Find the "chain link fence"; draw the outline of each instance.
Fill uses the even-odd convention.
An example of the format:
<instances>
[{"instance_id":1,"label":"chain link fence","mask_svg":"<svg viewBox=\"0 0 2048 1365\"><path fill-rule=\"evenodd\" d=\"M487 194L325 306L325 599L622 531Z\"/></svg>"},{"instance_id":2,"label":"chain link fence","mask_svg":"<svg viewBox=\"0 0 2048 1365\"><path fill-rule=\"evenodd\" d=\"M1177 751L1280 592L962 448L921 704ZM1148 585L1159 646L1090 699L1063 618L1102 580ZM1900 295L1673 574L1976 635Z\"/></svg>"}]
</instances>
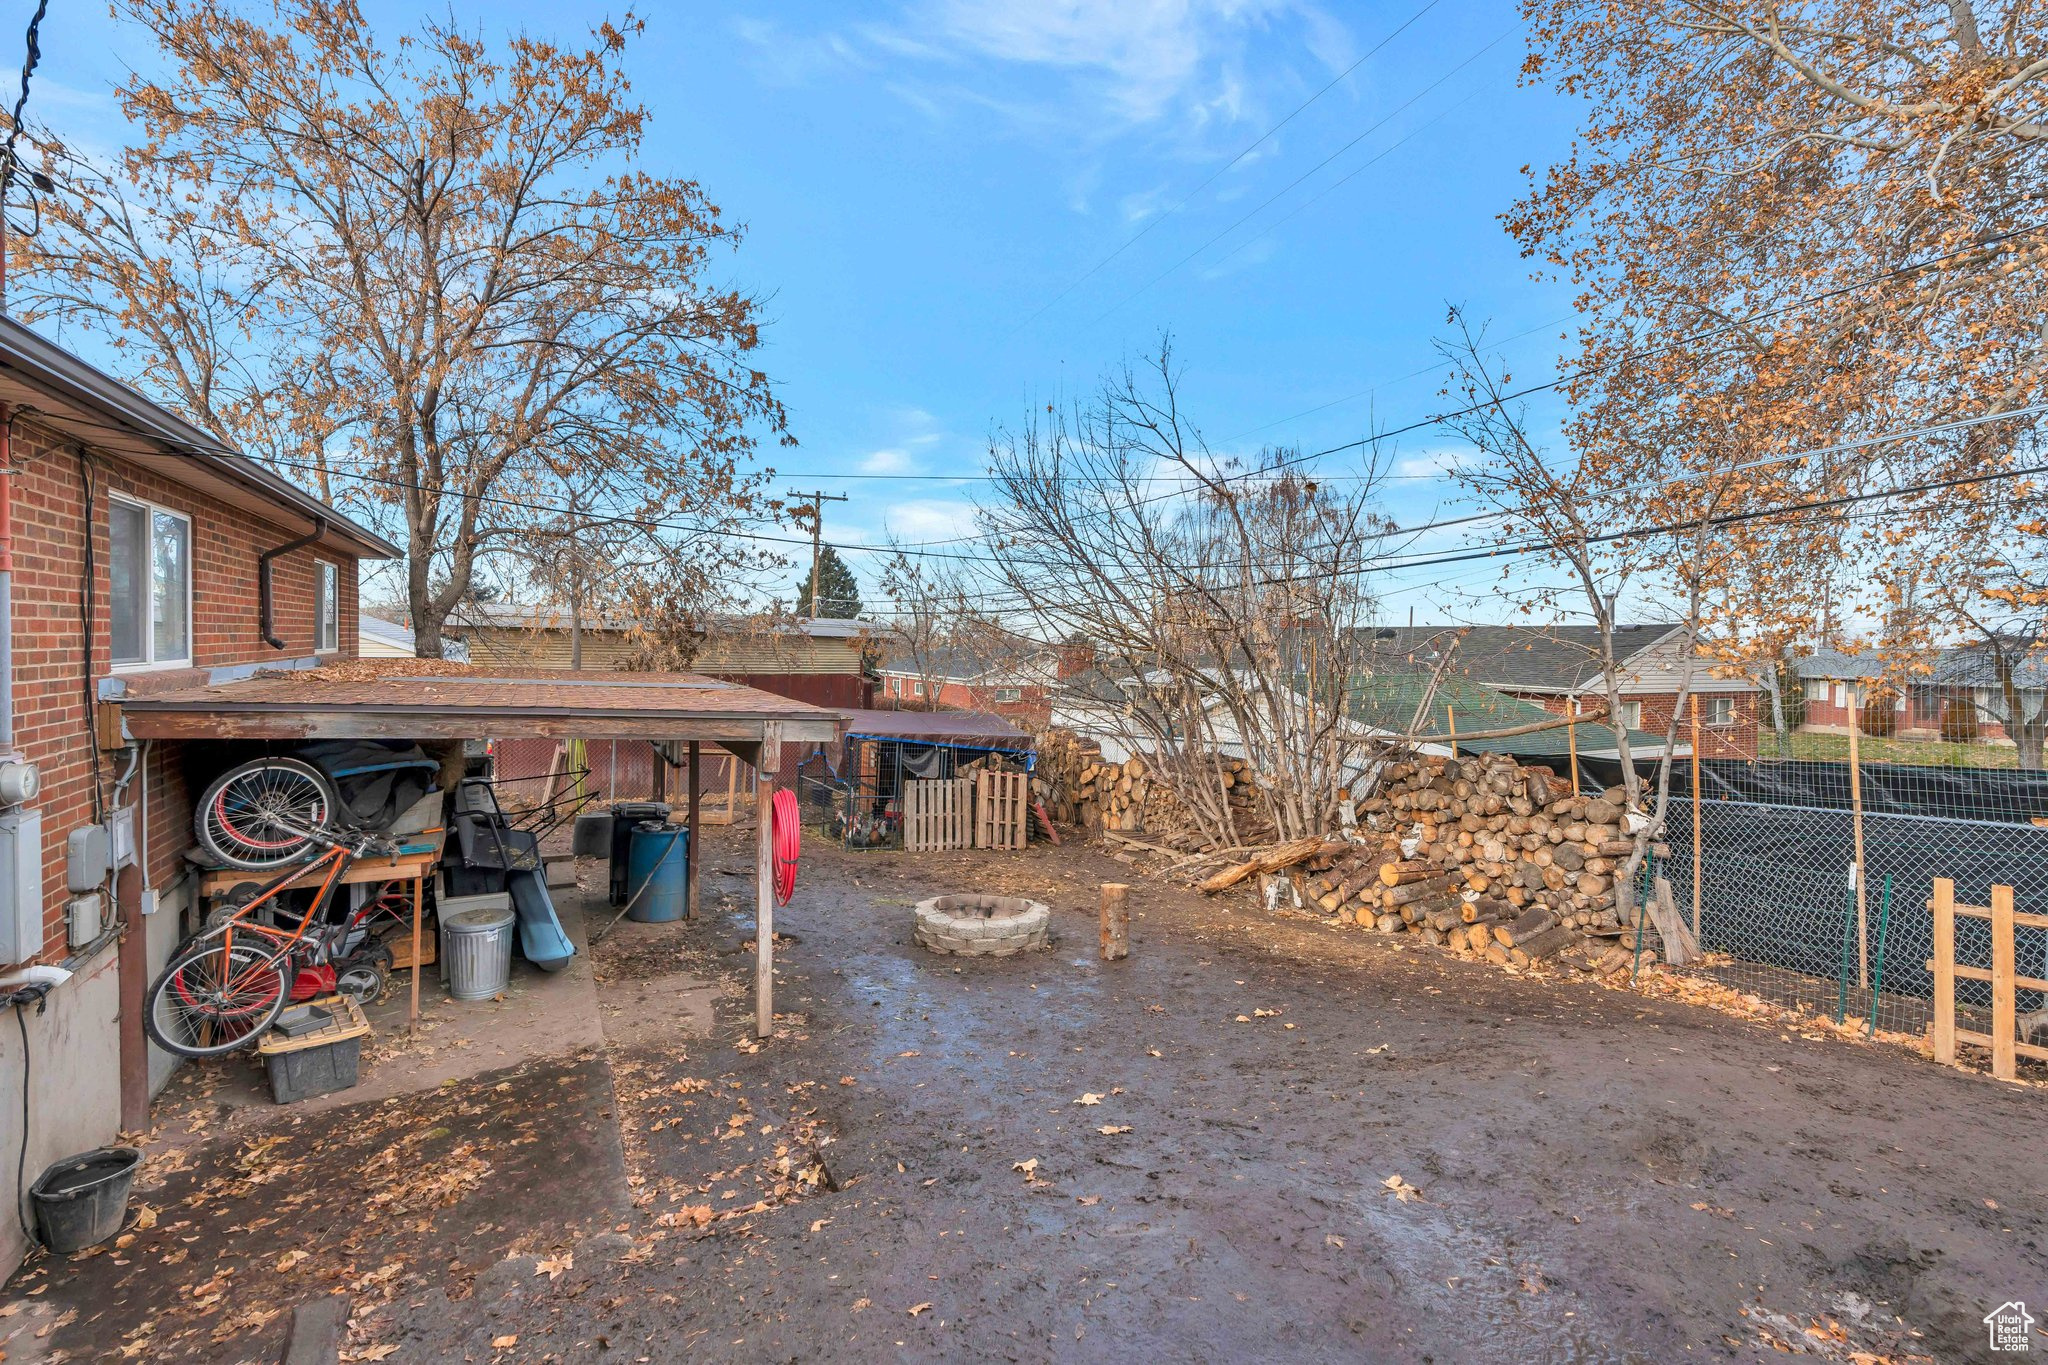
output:
<instances>
[{"instance_id":1,"label":"chain link fence","mask_svg":"<svg viewBox=\"0 0 2048 1365\"><path fill-rule=\"evenodd\" d=\"M1764 760L1703 762L1696 806L1688 769L1675 770L1665 846L1656 871L1671 881L1678 910L1696 928L1706 959L1699 969L1737 990L1891 1031L1921 1034L1932 1020L1932 916L1928 906L1935 878L1952 878L1959 902L1988 905L1992 884L2011 885L2020 909L2048 909L2048 774L1887 764L1868 765ZM2021 928L2016 943L2020 975L2048 976L2048 931ZM1956 961L1989 965L1989 924L1958 919ZM1989 984L1958 981L1958 1011L1988 1029ZM1857 785L1861 786L1863 887L1857 888ZM2048 1005L2039 992L2020 992L2022 1014Z\"/></svg>"}]
</instances>

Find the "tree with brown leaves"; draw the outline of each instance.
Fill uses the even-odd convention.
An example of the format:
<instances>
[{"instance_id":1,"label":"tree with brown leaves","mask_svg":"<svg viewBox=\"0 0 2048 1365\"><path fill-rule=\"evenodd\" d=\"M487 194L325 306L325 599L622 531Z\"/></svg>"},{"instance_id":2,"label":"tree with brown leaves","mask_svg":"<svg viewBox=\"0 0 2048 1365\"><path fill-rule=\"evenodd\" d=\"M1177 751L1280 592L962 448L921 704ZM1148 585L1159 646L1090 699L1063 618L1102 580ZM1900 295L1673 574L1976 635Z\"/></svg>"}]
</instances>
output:
<instances>
[{"instance_id":1,"label":"tree with brown leaves","mask_svg":"<svg viewBox=\"0 0 2048 1365\"><path fill-rule=\"evenodd\" d=\"M56 181L38 236L19 240L28 313L105 331L138 376L219 437L313 483L328 499L395 526L408 552L407 599L421 654L439 655L445 617L467 592L480 562L502 548L558 533L573 490L580 524L637 529L663 598L687 600L749 561L728 535L764 505L748 467L761 433L785 434L785 416L765 374L748 361L760 342L758 300L710 279L714 259L739 239L694 181L654 176L635 165L649 115L631 96L621 61L639 21L600 24L581 51L518 35L492 46L445 17L387 44L348 0L287 0L255 10L230 0L117 0L116 11L155 39L169 75L132 78L119 97L143 136L115 168L94 168L50 137L39 138Z\"/></svg>"}]
</instances>

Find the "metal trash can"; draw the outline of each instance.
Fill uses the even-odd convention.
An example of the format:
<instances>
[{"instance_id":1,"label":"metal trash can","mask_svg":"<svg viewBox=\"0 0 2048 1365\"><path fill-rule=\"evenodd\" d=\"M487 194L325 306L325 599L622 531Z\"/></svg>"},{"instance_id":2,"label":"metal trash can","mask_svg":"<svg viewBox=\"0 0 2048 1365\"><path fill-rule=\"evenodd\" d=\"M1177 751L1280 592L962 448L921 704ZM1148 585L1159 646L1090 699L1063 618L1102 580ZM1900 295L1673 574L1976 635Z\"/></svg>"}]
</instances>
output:
<instances>
[{"instance_id":1,"label":"metal trash can","mask_svg":"<svg viewBox=\"0 0 2048 1365\"><path fill-rule=\"evenodd\" d=\"M486 1000L502 992L509 983L516 919L507 894L495 894L456 898L442 904L440 913L443 980L452 998L459 1001ZM458 905L460 901L494 903Z\"/></svg>"}]
</instances>

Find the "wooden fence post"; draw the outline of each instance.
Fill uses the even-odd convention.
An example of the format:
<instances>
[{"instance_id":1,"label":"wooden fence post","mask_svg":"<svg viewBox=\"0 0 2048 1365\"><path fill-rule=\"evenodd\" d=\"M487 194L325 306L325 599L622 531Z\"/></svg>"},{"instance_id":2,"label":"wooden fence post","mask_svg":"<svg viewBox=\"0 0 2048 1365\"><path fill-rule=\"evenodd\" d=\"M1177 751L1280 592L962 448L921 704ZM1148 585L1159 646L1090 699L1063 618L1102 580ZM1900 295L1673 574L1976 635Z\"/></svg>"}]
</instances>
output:
<instances>
[{"instance_id":1,"label":"wooden fence post","mask_svg":"<svg viewBox=\"0 0 2048 1365\"><path fill-rule=\"evenodd\" d=\"M1703 882L1702 819L1700 772L1700 746L1701 738L1698 697L1696 693L1690 697L1691 729L1692 820L1693 826L1692 869L1692 928L1696 941L1701 937Z\"/></svg>"},{"instance_id":2,"label":"wooden fence post","mask_svg":"<svg viewBox=\"0 0 2048 1365\"><path fill-rule=\"evenodd\" d=\"M1933 1056L1938 1063L1951 1064L1955 1061L1956 1041L1955 997L1955 916L1954 883L1952 879L1938 878L1934 880L1933 915L1933 959L1934 995Z\"/></svg>"},{"instance_id":3,"label":"wooden fence post","mask_svg":"<svg viewBox=\"0 0 2048 1365\"><path fill-rule=\"evenodd\" d=\"M1994 1077L2004 1080L2016 1080L2016 984L2014 891L2010 885L1994 885L1991 889L1992 1014L1991 1036Z\"/></svg>"},{"instance_id":4,"label":"wooden fence post","mask_svg":"<svg viewBox=\"0 0 2048 1365\"><path fill-rule=\"evenodd\" d=\"M1862 685L1857 683L1852 694L1852 713L1849 734L1849 751L1854 859L1854 884L1858 942L1859 988L1867 990L1869 986L1868 941L1863 805L1860 778L1860 735L1863 695Z\"/></svg>"},{"instance_id":5,"label":"wooden fence post","mask_svg":"<svg viewBox=\"0 0 2048 1365\"><path fill-rule=\"evenodd\" d=\"M1100 953L1103 960L1111 961L1125 959L1129 953L1129 935L1128 884L1105 883L1101 885L1100 916Z\"/></svg>"},{"instance_id":6,"label":"wooden fence post","mask_svg":"<svg viewBox=\"0 0 2048 1365\"><path fill-rule=\"evenodd\" d=\"M1576 740L1576 715L1578 708L1577 697L1568 700L1566 716L1572 795L1577 798L1580 794L1580 781Z\"/></svg>"}]
</instances>

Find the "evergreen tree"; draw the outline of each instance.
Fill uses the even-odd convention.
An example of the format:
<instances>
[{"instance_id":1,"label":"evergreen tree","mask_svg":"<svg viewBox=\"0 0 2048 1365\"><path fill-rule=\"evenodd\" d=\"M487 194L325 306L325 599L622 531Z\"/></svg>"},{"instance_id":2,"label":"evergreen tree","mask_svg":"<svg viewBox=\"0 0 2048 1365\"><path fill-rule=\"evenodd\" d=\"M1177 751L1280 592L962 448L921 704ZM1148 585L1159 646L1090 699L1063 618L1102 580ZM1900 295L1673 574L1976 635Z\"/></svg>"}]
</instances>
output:
<instances>
[{"instance_id":1,"label":"evergreen tree","mask_svg":"<svg viewBox=\"0 0 2048 1365\"><path fill-rule=\"evenodd\" d=\"M795 585L793 608L798 615L842 619L856 618L861 614L862 606L858 582L852 570L829 544L820 550L817 575L817 604L814 612L811 601L812 581L807 567Z\"/></svg>"}]
</instances>

